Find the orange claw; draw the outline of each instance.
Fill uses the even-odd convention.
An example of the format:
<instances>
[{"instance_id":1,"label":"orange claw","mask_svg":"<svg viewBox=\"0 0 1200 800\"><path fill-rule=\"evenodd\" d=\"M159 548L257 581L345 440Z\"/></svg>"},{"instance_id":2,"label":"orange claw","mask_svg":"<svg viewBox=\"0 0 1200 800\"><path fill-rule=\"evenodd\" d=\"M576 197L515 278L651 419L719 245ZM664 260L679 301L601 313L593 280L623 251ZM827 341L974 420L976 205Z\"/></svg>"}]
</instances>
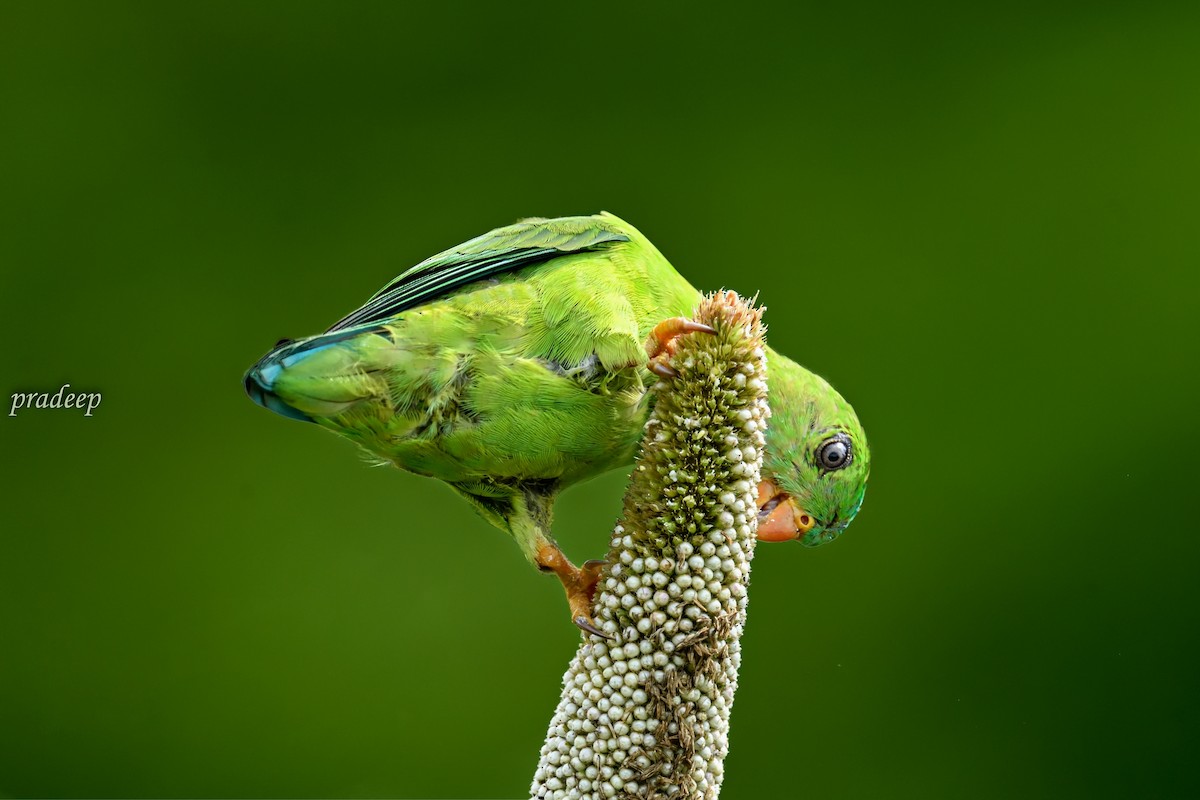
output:
<instances>
[{"instance_id":1,"label":"orange claw","mask_svg":"<svg viewBox=\"0 0 1200 800\"><path fill-rule=\"evenodd\" d=\"M601 560L589 560L580 568L576 568L555 544L545 544L538 551L537 564L539 569L554 573L562 583L567 599L573 623L582 630L605 638L611 638L596 625L591 612L593 600L597 585L606 562Z\"/></svg>"},{"instance_id":2,"label":"orange claw","mask_svg":"<svg viewBox=\"0 0 1200 800\"><path fill-rule=\"evenodd\" d=\"M677 376L676 371L665 362L673 353L673 342L678 336L690 333L707 333L712 334L717 331L711 326L682 317L674 317L662 321L653 328L647 340L645 348L650 360L647 367L650 371L663 378L669 379Z\"/></svg>"},{"instance_id":3,"label":"orange claw","mask_svg":"<svg viewBox=\"0 0 1200 800\"><path fill-rule=\"evenodd\" d=\"M657 358L665 352L671 352L671 344L674 339L682 334L700 332L712 334L717 331L710 326L682 317L674 317L662 321L653 328L647 340L646 349L647 355L652 359Z\"/></svg>"}]
</instances>

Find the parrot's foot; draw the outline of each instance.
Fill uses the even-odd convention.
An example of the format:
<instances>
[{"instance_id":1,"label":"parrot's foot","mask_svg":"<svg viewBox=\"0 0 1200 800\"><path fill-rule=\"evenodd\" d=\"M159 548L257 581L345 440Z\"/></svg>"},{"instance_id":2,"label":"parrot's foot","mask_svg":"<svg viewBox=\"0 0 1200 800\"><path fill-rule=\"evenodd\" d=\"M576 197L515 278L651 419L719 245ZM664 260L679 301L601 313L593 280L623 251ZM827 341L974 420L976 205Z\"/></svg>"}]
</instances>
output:
<instances>
[{"instance_id":1,"label":"parrot's foot","mask_svg":"<svg viewBox=\"0 0 1200 800\"><path fill-rule=\"evenodd\" d=\"M665 320L656 325L649 335L645 348L650 360L646 368L663 378L676 378L677 372L666 363L674 350L674 340L680 335L699 332L712 334L716 332L713 327L682 317L673 317Z\"/></svg>"},{"instance_id":2,"label":"parrot's foot","mask_svg":"<svg viewBox=\"0 0 1200 800\"><path fill-rule=\"evenodd\" d=\"M574 593L567 589L568 601L571 610L572 620L576 626L585 631L609 639L613 638L600 630L591 616L591 611L597 586L607 561L595 559L585 562L578 571L578 577L580 590Z\"/></svg>"},{"instance_id":3,"label":"parrot's foot","mask_svg":"<svg viewBox=\"0 0 1200 800\"><path fill-rule=\"evenodd\" d=\"M545 544L538 550L537 565L542 571L553 572L559 579L563 586L567 599L572 620L575 625L586 632L606 638L611 638L600 629L592 618L591 609L596 588L606 562L602 560L590 560L577 569L555 544Z\"/></svg>"}]
</instances>

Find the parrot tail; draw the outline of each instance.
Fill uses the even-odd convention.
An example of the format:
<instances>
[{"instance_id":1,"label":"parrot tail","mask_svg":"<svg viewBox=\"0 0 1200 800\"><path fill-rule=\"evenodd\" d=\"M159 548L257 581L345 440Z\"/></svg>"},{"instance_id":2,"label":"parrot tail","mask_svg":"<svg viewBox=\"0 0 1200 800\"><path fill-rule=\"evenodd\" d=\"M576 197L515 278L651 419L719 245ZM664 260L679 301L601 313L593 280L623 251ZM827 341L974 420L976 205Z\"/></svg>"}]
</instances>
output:
<instances>
[{"instance_id":1,"label":"parrot tail","mask_svg":"<svg viewBox=\"0 0 1200 800\"><path fill-rule=\"evenodd\" d=\"M314 423L314 418L335 416L361 401L375 396L387 387L379 385L381 378L363 370L365 352L393 346L385 330L376 326L369 330L357 329L322 335L300 341L282 340L245 373L244 382L246 392L255 403L287 418Z\"/></svg>"}]
</instances>

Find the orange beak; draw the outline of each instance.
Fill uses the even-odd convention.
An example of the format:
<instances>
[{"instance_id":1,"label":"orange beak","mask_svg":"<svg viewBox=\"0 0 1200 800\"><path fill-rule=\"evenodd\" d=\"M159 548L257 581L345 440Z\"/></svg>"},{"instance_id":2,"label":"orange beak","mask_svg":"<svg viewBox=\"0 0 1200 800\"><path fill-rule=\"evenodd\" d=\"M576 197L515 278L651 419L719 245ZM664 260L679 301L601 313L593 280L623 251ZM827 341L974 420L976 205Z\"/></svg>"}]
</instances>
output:
<instances>
[{"instance_id":1,"label":"orange beak","mask_svg":"<svg viewBox=\"0 0 1200 800\"><path fill-rule=\"evenodd\" d=\"M772 542L789 541L803 537L816 525L816 521L806 512L797 505L791 496L781 491L770 480L763 480L758 487L759 524L757 530L757 538L761 541Z\"/></svg>"}]
</instances>

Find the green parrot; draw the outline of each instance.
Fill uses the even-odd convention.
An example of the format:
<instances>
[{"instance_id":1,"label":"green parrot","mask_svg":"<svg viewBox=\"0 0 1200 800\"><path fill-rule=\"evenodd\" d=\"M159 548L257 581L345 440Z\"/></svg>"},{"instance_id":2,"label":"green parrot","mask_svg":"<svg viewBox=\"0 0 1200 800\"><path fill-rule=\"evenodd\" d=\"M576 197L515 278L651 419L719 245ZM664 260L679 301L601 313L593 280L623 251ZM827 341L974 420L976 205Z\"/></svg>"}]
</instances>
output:
<instances>
[{"instance_id":1,"label":"green parrot","mask_svg":"<svg viewBox=\"0 0 1200 800\"><path fill-rule=\"evenodd\" d=\"M402 469L446 482L492 524L508 532L537 569L556 574L565 588L573 622L594 633L590 601L604 562L590 561L576 568L555 543L550 531L554 499L565 487L633 462L654 395L648 388L673 374L666 361L676 335L704 335L712 330L689 320L701 296L638 230L611 214L528 220L492 231L429 258L406 271L321 335L280 342L245 373L245 389L255 402L288 418L314 423L350 439L372 455ZM853 408L823 379L768 348L772 420L767 431L759 501L758 539L818 545L840 536L860 509L869 471L869 450Z\"/></svg>"}]
</instances>

